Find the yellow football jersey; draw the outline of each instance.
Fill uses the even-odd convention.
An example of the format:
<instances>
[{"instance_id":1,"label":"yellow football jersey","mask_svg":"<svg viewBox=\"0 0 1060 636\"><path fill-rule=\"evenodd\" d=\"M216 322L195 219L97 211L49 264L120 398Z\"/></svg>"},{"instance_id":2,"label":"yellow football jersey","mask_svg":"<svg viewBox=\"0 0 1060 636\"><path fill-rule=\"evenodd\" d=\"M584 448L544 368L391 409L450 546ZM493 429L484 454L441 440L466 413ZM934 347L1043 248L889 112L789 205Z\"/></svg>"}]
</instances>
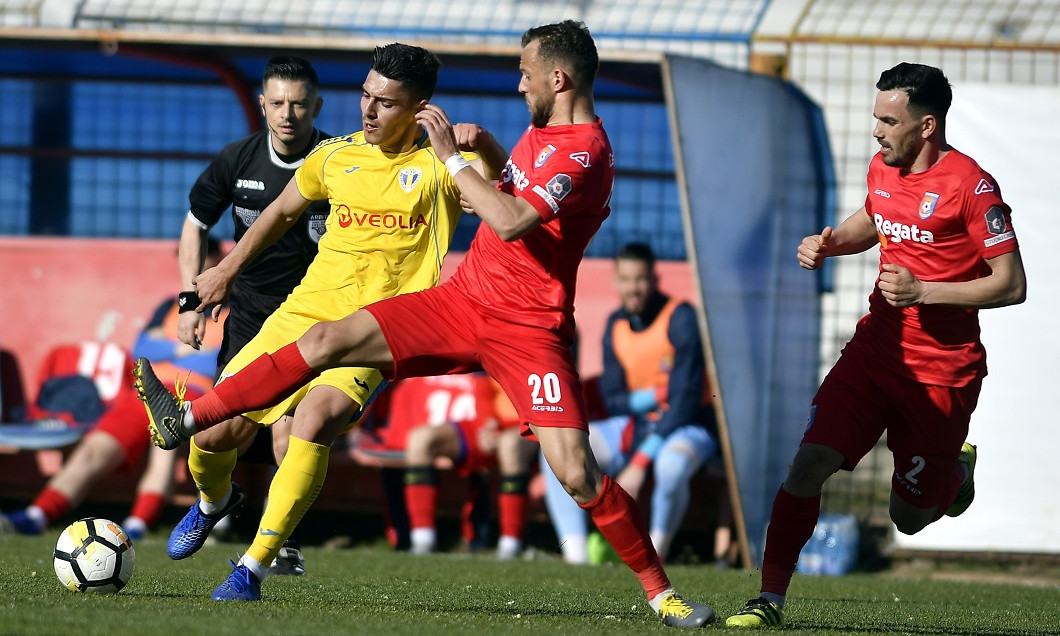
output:
<instances>
[{"instance_id":1,"label":"yellow football jersey","mask_svg":"<svg viewBox=\"0 0 1060 636\"><path fill-rule=\"evenodd\" d=\"M265 353L271 353L300 337L317 322L339 320L370 303L402 293L423 290L438 283L441 265L460 216L459 190L445 165L438 161L426 135L407 153L389 154L364 141L362 132L322 141L306 158L294 175L300 192L308 199L329 199L331 206L324 235L319 242L318 252L302 281L263 325L259 333L230 360L221 376L222 380ZM313 386L335 386L363 406L384 380L378 369L342 367L327 370L278 405L245 416L267 425L293 410Z\"/></svg>"},{"instance_id":2,"label":"yellow football jersey","mask_svg":"<svg viewBox=\"0 0 1060 636\"><path fill-rule=\"evenodd\" d=\"M323 141L306 158L294 175L300 193L309 200L329 198L331 209L317 255L303 279L285 303L288 311L308 313L324 320L341 318L365 304L402 293L421 290L438 284L441 264L462 211L459 205L459 190L444 164L438 160L426 135L407 153L387 153L364 141L363 131Z\"/></svg>"}]
</instances>

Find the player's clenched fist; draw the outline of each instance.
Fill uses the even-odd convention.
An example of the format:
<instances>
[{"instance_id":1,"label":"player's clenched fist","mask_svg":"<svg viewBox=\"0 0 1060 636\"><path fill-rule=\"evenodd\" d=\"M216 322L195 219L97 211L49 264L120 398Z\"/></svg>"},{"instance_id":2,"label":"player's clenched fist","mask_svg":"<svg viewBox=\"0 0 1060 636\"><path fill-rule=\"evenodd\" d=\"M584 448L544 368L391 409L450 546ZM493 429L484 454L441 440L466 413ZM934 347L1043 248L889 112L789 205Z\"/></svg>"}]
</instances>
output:
<instances>
[{"instance_id":1,"label":"player's clenched fist","mask_svg":"<svg viewBox=\"0 0 1060 636\"><path fill-rule=\"evenodd\" d=\"M808 236L803 239L797 250L797 256L800 266L806 269L812 270L817 269L828 255L828 248L832 233L832 227L825 227L821 234Z\"/></svg>"},{"instance_id":2,"label":"player's clenched fist","mask_svg":"<svg viewBox=\"0 0 1060 636\"><path fill-rule=\"evenodd\" d=\"M881 294L888 303L895 307L906 307L918 304L922 301L924 290L924 285L908 268L892 263L882 265L878 284Z\"/></svg>"},{"instance_id":3,"label":"player's clenched fist","mask_svg":"<svg viewBox=\"0 0 1060 636\"><path fill-rule=\"evenodd\" d=\"M453 126L454 130L454 134L459 148L465 151L473 151L488 147L493 142L492 135L485 129L475 124L467 123L458 123Z\"/></svg>"}]
</instances>

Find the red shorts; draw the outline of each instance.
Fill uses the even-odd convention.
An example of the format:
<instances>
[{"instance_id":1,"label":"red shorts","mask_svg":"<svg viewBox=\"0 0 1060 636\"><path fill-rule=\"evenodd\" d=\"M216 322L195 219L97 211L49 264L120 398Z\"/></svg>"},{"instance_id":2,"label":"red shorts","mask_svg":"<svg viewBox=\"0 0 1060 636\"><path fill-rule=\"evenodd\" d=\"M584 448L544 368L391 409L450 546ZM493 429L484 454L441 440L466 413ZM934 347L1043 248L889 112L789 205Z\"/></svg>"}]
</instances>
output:
<instances>
[{"instance_id":1,"label":"red shorts","mask_svg":"<svg viewBox=\"0 0 1060 636\"><path fill-rule=\"evenodd\" d=\"M951 503L940 501L940 496L947 490L961 447L967 436L970 417L976 406L981 386L981 378L961 387L928 385L882 368L859 348L848 346L823 382L813 401L807 426L802 442L821 444L838 450L846 459L845 469L852 470L887 431L887 444L893 455L894 465L892 489L914 507L927 508Z\"/></svg>"},{"instance_id":2,"label":"red shorts","mask_svg":"<svg viewBox=\"0 0 1060 636\"><path fill-rule=\"evenodd\" d=\"M144 404L139 400L135 391L130 389L122 392L100 418L97 424L87 435L106 432L123 448L124 459L118 470L124 470L136 466L150 445L150 436L148 430L148 420ZM188 386L185 398L189 400L201 396L202 392ZM170 390L174 390L171 385L166 385Z\"/></svg>"},{"instance_id":3,"label":"red shorts","mask_svg":"<svg viewBox=\"0 0 1060 636\"><path fill-rule=\"evenodd\" d=\"M462 477L467 477L484 469L491 468L496 464L496 453L484 450L478 445L479 431L487 423L481 420L466 420L453 423L461 439L462 455L456 466L458 472Z\"/></svg>"},{"instance_id":4,"label":"red shorts","mask_svg":"<svg viewBox=\"0 0 1060 636\"><path fill-rule=\"evenodd\" d=\"M394 368L388 379L459 373L483 370L499 384L513 404L524 427L523 435L531 436L525 425L588 429L583 393L568 343L555 333L543 328L519 325L499 320L478 311L478 305L449 283L424 291L396 296L372 304L366 307L379 323L394 360Z\"/></svg>"}]
</instances>

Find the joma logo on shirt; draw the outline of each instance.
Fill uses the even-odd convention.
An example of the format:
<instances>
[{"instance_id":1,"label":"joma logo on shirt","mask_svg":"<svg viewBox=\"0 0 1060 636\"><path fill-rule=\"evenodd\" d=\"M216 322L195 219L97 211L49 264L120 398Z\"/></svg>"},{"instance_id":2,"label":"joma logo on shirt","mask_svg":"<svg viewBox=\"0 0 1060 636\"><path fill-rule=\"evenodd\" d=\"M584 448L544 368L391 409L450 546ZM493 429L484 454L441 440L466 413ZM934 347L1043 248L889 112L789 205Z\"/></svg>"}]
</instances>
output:
<instances>
[{"instance_id":1,"label":"joma logo on shirt","mask_svg":"<svg viewBox=\"0 0 1060 636\"><path fill-rule=\"evenodd\" d=\"M265 191L265 186L262 181L247 179L237 179L235 188L247 189L261 191Z\"/></svg>"},{"instance_id":2,"label":"joma logo on shirt","mask_svg":"<svg viewBox=\"0 0 1060 636\"><path fill-rule=\"evenodd\" d=\"M919 243L935 243L932 231L920 229L917 225L908 225L901 223L894 222L884 219L882 215L875 213L874 220L877 231L881 238L881 243L885 248L888 239L896 243L908 240Z\"/></svg>"},{"instance_id":3,"label":"joma logo on shirt","mask_svg":"<svg viewBox=\"0 0 1060 636\"><path fill-rule=\"evenodd\" d=\"M415 217L388 213L384 214L374 213L351 213L346 206L342 204L336 211L340 227L346 228L356 223L360 228L365 226L388 229L410 229L416 226L426 226L427 222L424 215L420 214Z\"/></svg>"}]
</instances>

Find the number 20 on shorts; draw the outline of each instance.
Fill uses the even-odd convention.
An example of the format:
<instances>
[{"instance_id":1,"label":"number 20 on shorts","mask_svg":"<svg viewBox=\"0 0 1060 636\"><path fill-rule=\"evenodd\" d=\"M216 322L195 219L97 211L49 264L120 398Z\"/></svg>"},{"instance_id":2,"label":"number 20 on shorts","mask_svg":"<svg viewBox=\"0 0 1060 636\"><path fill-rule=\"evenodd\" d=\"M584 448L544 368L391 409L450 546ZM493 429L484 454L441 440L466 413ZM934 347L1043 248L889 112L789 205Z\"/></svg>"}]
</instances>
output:
<instances>
[{"instance_id":1,"label":"number 20 on shorts","mask_svg":"<svg viewBox=\"0 0 1060 636\"><path fill-rule=\"evenodd\" d=\"M558 377L555 373L547 373L542 376L535 374L529 374L527 383L531 390L532 405L540 405L546 402L550 404L557 404L562 399L560 384Z\"/></svg>"}]
</instances>

